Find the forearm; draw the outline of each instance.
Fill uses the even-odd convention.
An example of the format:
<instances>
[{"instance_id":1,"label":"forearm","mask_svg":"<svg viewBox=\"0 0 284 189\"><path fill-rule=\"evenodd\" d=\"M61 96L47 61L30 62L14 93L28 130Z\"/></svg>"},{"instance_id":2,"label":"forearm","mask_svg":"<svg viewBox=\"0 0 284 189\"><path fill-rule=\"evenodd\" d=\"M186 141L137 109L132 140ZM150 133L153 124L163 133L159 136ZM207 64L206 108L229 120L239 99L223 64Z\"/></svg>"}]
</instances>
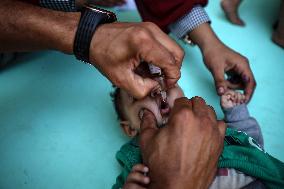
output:
<instances>
[{"instance_id":1,"label":"forearm","mask_svg":"<svg viewBox=\"0 0 284 189\"><path fill-rule=\"evenodd\" d=\"M50 10L13 0L0 0L0 5L0 52L18 51L30 51L48 49L58 50L69 54L73 52L73 43L77 27L80 17L80 13L68 13Z\"/></svg>"},{"instance_id":2,"label":"forearm","mask_svg":"<svg viewBox=\"0 0 284 189\"><path fill-rule=\"evenodd\" d=\"M246 104L248 103L252 96L256 86L255 80L247 58L243 56L231 49L223 43L218 38L208 23L207 22L200 25L191 31L187 33L186 39L198 45L202 53L204 63L212 75L215 83L216 90L219 95L223 95L229 88L234 89L241 89L244 91ZM225 79L224 74L228 74L229 72L231 76L235 76L238 82L233 82Z\"/></svg>"},{"instance_id":3,"label":"forearm","mask_svg":"<svg viewBox=\"0 0 284 189\"><path fill-rule=\"evenodd\" d=\"M198 5L197 4L194 8L173 23L169 25L169 29L176 37L180 39L184 39L186 35L195 29L199 26L204 23L210 23L210 19L208 15L202 6Z\"/></svg>"},{"instance_id":4,"label":"forearm","mask_svg":"<svg viewBox=\"0 0 284 189\"><path fill-rule=\"evenodd\" d=\"M217 47L214 45L217 45L222 44L222 43L216 35L212 29L209 23L204 23L200 25L188 34L190 38L192 41L193 42L198 45L200 49L203 53L208 49L212 48L213 47Z\"/></svg>"}]
</instances>

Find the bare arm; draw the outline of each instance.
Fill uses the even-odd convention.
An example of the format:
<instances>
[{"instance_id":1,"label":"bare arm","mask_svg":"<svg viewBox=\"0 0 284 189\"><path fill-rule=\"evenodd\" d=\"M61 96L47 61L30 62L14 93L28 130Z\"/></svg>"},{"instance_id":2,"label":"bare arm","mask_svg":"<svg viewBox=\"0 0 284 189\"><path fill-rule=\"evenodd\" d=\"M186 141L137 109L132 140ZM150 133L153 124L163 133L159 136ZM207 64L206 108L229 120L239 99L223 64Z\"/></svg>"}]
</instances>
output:
<instances>
[{"instance_id":1,"label":"bare arm","mask_svg":"<svg viewBox=\"0 0 284 189\"><path fill-rule=\"evenodd\" d=\"M73 52L73 43L77 26L80 18L80 13L67 13L41 8L30 4L24 3L14 0L0 0L0 52L17 51L28 51L48 49L55 49L69 54Z\"/></svg>"},{"instance_id":2,"label":"bare arm","mask_svg":"<svg viewBox=\"0 0 284 189\"><path fill-rule=\"evenodd\" d=\"M138 75L134 72L135 68L140 64L141 59L145 61L150 62L164 70L167 87L171 87L176 83L180 76L180 69L183 57L183 52L181 48L155 25L151 23L117 23L104 24L100 25L96 30L91 41L90 48L90 63L94 65L99 71L117 86L124 89L137 98L142 98L159 84L150 78L144 78ZM80 13L54 11L19 2L15 0L0 0L0 52L17 51L29 51L47 49L51 49L60 51L71 54L73 53L73 44L80 17ZM142 42L146 44L141 45Z\"/></svg>"}]
</instances>

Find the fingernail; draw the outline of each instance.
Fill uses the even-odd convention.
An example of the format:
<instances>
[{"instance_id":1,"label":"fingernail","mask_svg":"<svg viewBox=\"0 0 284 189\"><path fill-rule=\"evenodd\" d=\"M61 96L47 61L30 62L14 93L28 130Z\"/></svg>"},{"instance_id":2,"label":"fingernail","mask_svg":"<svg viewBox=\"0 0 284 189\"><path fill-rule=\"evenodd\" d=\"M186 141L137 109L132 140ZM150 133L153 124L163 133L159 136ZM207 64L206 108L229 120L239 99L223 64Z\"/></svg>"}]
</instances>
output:
<instances>
[{"instance_id":1,"label":"fingernail","mask_svg":"<svg viewBox=\"0 0 284 189\"><path fill-rule=\"evenodd\" d=\"M218 89L218 93L221 94L223 94L225 92L223 87L219 87Z\"/></svg>"},{"instance_id":2,"label":"fingernail","mask_svg":"<svg viewBox=\"0 0 284 189\"><path fill-rule=\"evenodd\" d=\"M145 179L144 177L144 182L146 183L150 183L148 182L150 181L148 177L146 177Z\"/></svg>"},{"instance_id":3,"label":"fingernail","mask_svg":"<svg viewBox=\"0 0 284 189\"><path fill-rule=\"evenodd\" d=\"M150 171L149 170L149 168L148 167L144 167L143 171L146 172Z\"/></svg>"}]
</instances>

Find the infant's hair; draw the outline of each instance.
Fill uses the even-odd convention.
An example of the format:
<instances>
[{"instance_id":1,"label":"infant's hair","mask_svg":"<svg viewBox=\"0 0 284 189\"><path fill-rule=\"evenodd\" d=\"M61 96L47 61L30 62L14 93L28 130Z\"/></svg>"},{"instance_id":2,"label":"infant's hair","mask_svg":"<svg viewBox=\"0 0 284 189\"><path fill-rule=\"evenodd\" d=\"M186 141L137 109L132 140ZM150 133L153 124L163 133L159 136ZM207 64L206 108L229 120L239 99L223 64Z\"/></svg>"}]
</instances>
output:
<instances>
[{"instance_id":1,"label":"infant's hair","mask_svg":"<svg viewBox=\"0 0 284 189\"><path fill-rule=\"evenodd\" d=\"M114 87L114 91L110 93L110 97L112 98L112 103L113 101L114 108L117 114L117 119L121 121L126 120L124 114L123 115L122 104L122 100L120 95L121 89L115 86L112 87Z\"/></svg>"}]
</instances>

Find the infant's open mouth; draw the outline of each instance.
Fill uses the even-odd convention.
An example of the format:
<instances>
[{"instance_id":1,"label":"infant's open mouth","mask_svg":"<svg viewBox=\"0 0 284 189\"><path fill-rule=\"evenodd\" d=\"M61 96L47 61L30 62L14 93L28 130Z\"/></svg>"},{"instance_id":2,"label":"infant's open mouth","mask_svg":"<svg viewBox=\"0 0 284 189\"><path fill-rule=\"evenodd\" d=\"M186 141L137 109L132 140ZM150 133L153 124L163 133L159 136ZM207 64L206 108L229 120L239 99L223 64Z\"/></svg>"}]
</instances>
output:
<instances>
[{"instance_id":1,"label":"infant's open mouth","mask_svg":"<svg viewBox=\"0 0 284 189\"><path fill-rule=\"evenodd\" d=\"M159 108L161 116L162 116L162 123L158 125L158 128L164 127L168 121L168 117L170 112L170 107L168 102L166 101L164 101L160 98L157 99L157 104Z\"/></svg>"},{"instance_id":2,"label":"infant's open mouth","mask_svg":"<svg viewBox=\"0 0 284 189\"><path fill-rule=\"evenodd\" d=\"M162 116L167 115L169 114L170 110L170 108L168 102L163 102L165 101L160 100L160 103L159 108Z\"/></svg>"},{"instance_id":3,"label":"infant's open mouth","mask_svg":"<svg viewBox=\"0 0 284 189\"><path fill-rule=\"evenodd\" d=\"M159 98L157 99L156 100L157 104L159 108L161 116L162 116L162 119L160 123L158 123L157 127L160 128L164 126L165 126L168 121L168 117L170 112L170 107L168 103L169 102L164 102ZM138 115L141 121L143 119L144 109L141 109L138 114Z\"/></svg>"}]
</instances>

